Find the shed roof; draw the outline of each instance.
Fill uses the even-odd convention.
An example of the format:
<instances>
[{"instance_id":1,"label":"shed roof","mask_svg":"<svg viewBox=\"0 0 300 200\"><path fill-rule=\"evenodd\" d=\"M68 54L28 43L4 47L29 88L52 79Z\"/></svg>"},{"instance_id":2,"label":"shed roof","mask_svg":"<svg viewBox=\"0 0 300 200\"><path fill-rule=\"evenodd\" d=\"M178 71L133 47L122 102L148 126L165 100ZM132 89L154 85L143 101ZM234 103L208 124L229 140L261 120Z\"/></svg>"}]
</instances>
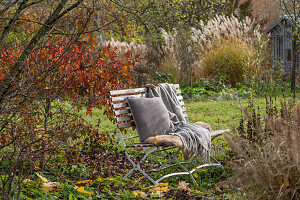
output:
<instances>
[{"instance_id":1,"label":"shed roof","mask_svg":"<svg viewBox=\"0 0 300 200\"><path fill-rule=\"evenodd\" d=\"M294 19L295 15L293 14L289 15L285 15L283 16L272 25L271 26L269 29L267 29L266 33L268 33L279 24L283 23L281 22L285 20L292 25L293 21L291 20ZM300 16L298 16L297 22L300 24Z\"/></svg>"}]
</instances>

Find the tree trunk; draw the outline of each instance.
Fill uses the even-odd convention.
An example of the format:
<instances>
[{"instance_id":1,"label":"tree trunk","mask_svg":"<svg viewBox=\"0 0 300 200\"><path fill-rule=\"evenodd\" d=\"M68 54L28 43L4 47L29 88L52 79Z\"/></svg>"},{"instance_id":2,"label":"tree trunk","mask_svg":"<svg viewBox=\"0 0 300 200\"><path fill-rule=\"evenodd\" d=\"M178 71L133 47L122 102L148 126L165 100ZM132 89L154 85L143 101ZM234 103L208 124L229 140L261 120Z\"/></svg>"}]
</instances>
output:
<instances>
[{"instance_id":1,"label":"tree trunk","mask_svg":"<svg viewBox=\"0 0 300 200\"><path fill-rule=\"evenodd\" d=\"M295 35L294 33L292 42L293 50L293 57L291 73L291 91L294 95L295 94L296 84L296 74L297 58L298 57L297 50L297 38L298 38L296 34Z\"/></svg>"}]
</instances>

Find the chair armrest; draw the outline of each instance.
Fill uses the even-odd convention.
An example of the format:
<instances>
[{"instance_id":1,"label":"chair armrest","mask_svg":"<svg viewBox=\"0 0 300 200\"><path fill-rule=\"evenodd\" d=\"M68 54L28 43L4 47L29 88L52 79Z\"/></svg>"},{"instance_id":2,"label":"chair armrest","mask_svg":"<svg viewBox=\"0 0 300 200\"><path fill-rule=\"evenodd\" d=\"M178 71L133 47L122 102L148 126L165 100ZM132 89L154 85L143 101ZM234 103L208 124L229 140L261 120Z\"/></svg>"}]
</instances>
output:
<instances>
[{"instance_id":1,"label":"chair armrest","mask_svg":"<svg viewBox=\"0 0 300 200\"><path fill-rule=\"evenodd\" d=\"M211 140L212 140L221 135L224 133L226 133L230 132L230 129L226 129L224 130L215 130L210 132L211 136Z\"/></svg>"}]
</instances>

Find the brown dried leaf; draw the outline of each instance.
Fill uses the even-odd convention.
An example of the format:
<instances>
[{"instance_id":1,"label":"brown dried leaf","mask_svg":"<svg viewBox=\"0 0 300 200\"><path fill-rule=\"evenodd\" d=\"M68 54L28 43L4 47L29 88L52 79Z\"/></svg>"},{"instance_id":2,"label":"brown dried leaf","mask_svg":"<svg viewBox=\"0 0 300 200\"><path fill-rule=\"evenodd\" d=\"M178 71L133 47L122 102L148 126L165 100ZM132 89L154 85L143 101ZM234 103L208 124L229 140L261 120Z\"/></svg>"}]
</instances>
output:
<instances>
[{"instance_id":1,"label":"brown dried leaf","mask_svg":"<svg viewBox=\"0 0 300 200\"><path fill-rule=\"evenodd\" d=\"M191 189L187 186L190 184L183 181L180 181L178 187L178 188L186 190L190 190Z\"/></svg>"},{"instance_id":2,"label":"brown dried leaf","mask_svg":"<svg viewBox=\"0 0 300 200\"><path fill-rule=\"evenodd\" d=\"M45 183L49 182L47 179L36 172L35 174Z\"/></svg>"},{"instance_id":3,"label":"brown dried leaf","mask_svg":"<svg viewBox=\"0 0 300 200\"><path fill-rule=\"evenodd\" d=\"M44 182L43 184L42 182L41 189L45 192L49 192L55 190L55 189L57 185L57 183L55 182Z\"/></svg>"}]
</instances>

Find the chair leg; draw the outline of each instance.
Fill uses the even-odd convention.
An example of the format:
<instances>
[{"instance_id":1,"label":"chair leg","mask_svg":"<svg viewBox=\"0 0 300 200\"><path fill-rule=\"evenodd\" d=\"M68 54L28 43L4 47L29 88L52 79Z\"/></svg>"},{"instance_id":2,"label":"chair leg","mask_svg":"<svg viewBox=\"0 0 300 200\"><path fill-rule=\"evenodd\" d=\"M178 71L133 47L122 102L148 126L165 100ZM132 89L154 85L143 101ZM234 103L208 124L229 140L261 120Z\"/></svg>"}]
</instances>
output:
<instances>
[{"instance_id":1,"label":"chair leg","mask_svg":"<svg viewBox=\"0 0 300 200\"><path fill-rule=\"evenodd\" d=\"M178 149L175 153L171 153L167 152L163 147L164 152L167 154L169 158L167 162L173 161L171 162L173 162L178 166L184 171L189 174L193 182L197 187L198 185L191 172L179 162L177 161L176 156L179 153L180 149L179 147ZM173 173L171 174L175 174L177 173ZM158 179L157 181L159 182Z\"/></svg>"},{"instance_id":2,"label":"chair leg","mask_svg":"<svg viewBox=\"0 0 300 200\"><path fill-rule=\"evenodd\" d=\"M198 185L193 175L197 168L198 169L210 166L221 166L223 167L214 157L210 156L217 164L209 162L196 167L190 171L182 164L191 164L194 160L195 158L199 156L199 154L196 155L187 162L181 162L177 161L176 156L180 151L180 147L174 152L172 153L168 151L163 147L162 148L162 149L166 154L168 156L168 160L164 163L156 170L152 171L153 172L159 172L164 169L172 166L176 166L176 165L184 171L182 172L171 173L163 176L156 180L155 180L148 175L145 171L141 169L140 165L151 153L156 152L158 148L156 147L151 149L143 156L141 160L140 160L136 163L131 159L128 153L126 148L124 148L125 150L125 154L126 156L133 166L133 168L122 178L128 178L135 170L140 172L141 173L147 178L155 185L164 179L170 177L170 176L181 175L189 175L191 178L195 186L199 186ZM171 162L175 163L172 165L166 166Z\"/></svg>"},{"instance_id":3,"label":"chair leg","mask_svg":"<svg viewBox=\"0 0 300 200\"><path fill-rule=\"evenodd\" d=\"M136 170L140 172L146 177L154 184L156 184L156 183L145 171L140 168L140 164L152 153L156 151L158 149L155 147L151 149L143 156L143 158L141 160L137 162L137 164L131 159L126 149L125 150L125 154L127 158L131 163L133 166L133 167L126 175L125 174L123 178L127 178Z\"/></svg>"}]
</instances>

